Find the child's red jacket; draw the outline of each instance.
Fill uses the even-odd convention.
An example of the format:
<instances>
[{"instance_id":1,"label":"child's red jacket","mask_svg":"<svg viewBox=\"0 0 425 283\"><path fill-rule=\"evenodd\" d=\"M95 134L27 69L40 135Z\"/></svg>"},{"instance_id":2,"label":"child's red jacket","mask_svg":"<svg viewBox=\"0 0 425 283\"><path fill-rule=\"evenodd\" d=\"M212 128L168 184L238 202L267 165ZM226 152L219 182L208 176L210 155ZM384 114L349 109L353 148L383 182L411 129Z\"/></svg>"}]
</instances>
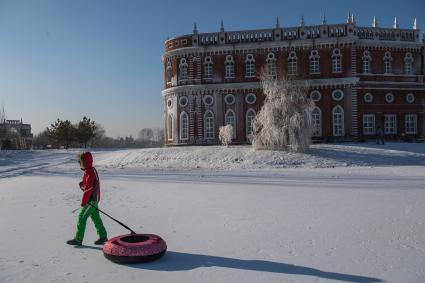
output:
<instances>
[{"instance_id":1,"label":"child's red jacket","mask_svg":"<svg viewBox=\"0 0 425 283\"><path fill-rule=\"evenodd\" d=\"M96 170L93 166L93 158L91 152L85 152L82 157L84 164L84 174L82 178L82 184L83 194L81 204L81 206L85 206L92 200L96 201L100 201L100 182L98 174Z\"/></svg>"}]
</instances>

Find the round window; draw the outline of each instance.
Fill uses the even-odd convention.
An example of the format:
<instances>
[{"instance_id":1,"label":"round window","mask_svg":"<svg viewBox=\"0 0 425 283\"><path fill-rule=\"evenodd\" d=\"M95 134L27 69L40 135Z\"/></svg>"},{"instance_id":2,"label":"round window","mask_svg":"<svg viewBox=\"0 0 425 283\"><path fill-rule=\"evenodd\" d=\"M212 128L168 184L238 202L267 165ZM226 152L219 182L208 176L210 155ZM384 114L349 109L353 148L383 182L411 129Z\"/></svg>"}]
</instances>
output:
<instances>
[{"instance_id":1,"label":"round window","mask_svg":"<svg viewBox=\"0 0 425 283\"><path fill-rule=\"evenodd\" d=\"M321 93L318 91L312 91L310 95L311 100L313 100L315 102L320 101L321 97Z\"/></svg>"},{"instance_id":2,"label":"round window","mask_svg":"<svg viewBox=\"0 0 425 283\"><path fill-rule=\"evenodd\" d=\"M255 94L251 94L253 93L249 94L245 97L245 99L248 104L254 104L256 100L256 98Z\"/></svg>"},{"instance_id":3,"label":"round window","mask_svg":"<svg viewBox=\"0 0 425 283\"><path fill-rule=\"evenodd\" d=\"M363 98L365 99L363 100L367 103L371 103L373 100L373 95L370 93L366 93Z\"/></svg>"},{"instance_id":4,"label":"round window","mask_svg":"<svg viewBox=\"0 0 425 283\"><path fill-rule=\"evenodd\" d=\"M409 103L413 103L415 101L415 97L413 93L410 93L406 95L406 101Z\"/></svg>"},{"instance_id":5,"label":"round window","mask_svg":"<svg viewBox=\"0 0 425 283\"><path fill-rule=\"evenodd\" d=\"M170 98L167 102L167 106L170 108L172 108L172 101Z\"/></svg>"},{"instance_id":6,"label":"round window","mask_svg":"<svg viewBox=\"0 0 425 283\"><path fill-rule=\"evenodd\" d=\"M339 101L343 99L344 95L344 93L340 90L336 90L332 92L332 97L335 101Z\"/></svg>"},{"instance_id":7,"label":"round window","mask_svg":"<svg viewBox=\"0 0 425 283\"><path fill-rule=\"evenodd\" d=\"M203 100L206 105L209 106L213 104L213 97L211 95L208 95L204 96Z\"/></svg>"},{"instance_id":8,"label":"round window","mask_svg":"<svg viewBox=\"0 0 425 283\"><path fill-rule=\"evenodd\" d=\"M181 107L183 107L187 106L188 102L188 98L185 96L181 96L183 97L180 97L179 103Z\"/></svg>"},{"instance_id":9,"label":"round window","mask_svg":"<svg viewBox=\"0 0 425 283\"><path fill-rule=\"evenodd\" d=\"M392 93L388 93L385 95L385 99L387 103L391 103L394 102L395 97L394 96Z\"/></svg>"},{"instance_id":10,"label":"round window","mask_svg":"<svg viewBox=\"0 0 425 283\"><path fill-rule=\"evenodd\" d=\"M225 102L227 105L231 105L235 103L235 98L233 94L229 94L225 96Z\"/></svg>"}]
</instances>

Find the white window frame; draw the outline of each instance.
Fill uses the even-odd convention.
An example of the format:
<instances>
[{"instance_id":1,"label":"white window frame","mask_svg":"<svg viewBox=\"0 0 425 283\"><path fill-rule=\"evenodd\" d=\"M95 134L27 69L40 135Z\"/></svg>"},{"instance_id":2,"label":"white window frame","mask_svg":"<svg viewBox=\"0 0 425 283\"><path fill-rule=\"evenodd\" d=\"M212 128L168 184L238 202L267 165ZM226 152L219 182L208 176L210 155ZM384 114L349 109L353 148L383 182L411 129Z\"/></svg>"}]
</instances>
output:
<instances>
[{"instance_id":1,"label":"white window frame","mask_svg":"<svg viewBox=\"0 0 425 283\"><path fill-rule=\"evenodd\" d=\"M226 56L225 65L225 79L231 79L235 78L234 64L234 60L232 55L228 55Z\"/></svg>"},{"instance_id":2,"label":"white window frame","mask_svg":"<svg viewBox=\"0 0 425 283\"><path fill-rule=\"evenodd\" d=\"M363 134L366 135L374 135L376 134L375 115L376 114L364 114L363 117Z\"/></svg>"},{"instance_id":3,"label":"white window frame","mask_svg":"<svg viewBox=\"0 0 425 283\"><path fill-rule=\"evenodd\" d=\"M372 103L374 98L372 93L365 93L363 97L364 102L368 103ZM369 97L370 97L370 99L366 98Z\"/></svg>"},{"instance_id":4,"label":"white window frame","mask_svg":"<svg viewBox=\"0 0 425 283\"><path fill-rule=\"evenodd\" d=\"M295 51L291 51L288 56L288 75L296 75L298 71L297 68L297 57Z\"/></svg>"},{"instance_id":5,"label":"white window frame","mask_svg":"<svg viewBox=\"0 0 425 283\"><path fill-rule=\"evenodd\" d=\"M336 48L333 50L332 57L332 73L341 73L342 71L342 55L340 49Z\"/></svg>"},{"instance_id":6,"label":"white window frame","mask_svg":"<svg viewBox=\"0 0 425 283\"><path fill-rule=\"evenodd\" d=\"M172 82L172 62L169 60L167 63L167 84L171 84Z\"/></svg>"},{"instance_id":7,"label":"white window frame","mask_svg":"<svg viewBox=\"0 0 425 283\"><path fill-rule=\"evenodd\" d=\"M267 56L266 62L267 74L268 78L271 79L277 79L276 62L275 54L273 53L269 53Z\"/></svg>"},{"instance_id":8,"label":"white window frame","mask_svg":"<svg viewBox=\"0 0 425 283\"><path fill-rule=\"evenodd\" d=\"M363 64L363 73L367 73L365 74L371 73L371 64L372 58L370 54L370 51L366 50L363 53L363 58L362 56Z\"/></svg>"},{"instance_id":9,"label":"white window frame","mask_svg":"<svg viewBox=\"0 0 425 283\"><path fill-rule=\"evenodd\" d=\"M224 97L224 101L226 105L233 105L235 103L236 99L234 95L232 94L228 94ZM230 97L232 97L233 101L234 102L228 103L227 99Z\"/></svg>"},{"instance_id":10,"label":"white window frame","mask_svg":"<svg viewBox=\"0 0 425 283\"><path fill-rule=\"evenodd\" d=\"M344 110L341 106L337 105L332 110L332 122L333 136L338 136L336 137L343 136L344 136Z\"/></svg>"},{"instance_id":11,"label":"white window frame","mask_svg":"<svg viewBox=\"0 0 425 283\"><path fill-rule=\"evenodd\" d=\"M405 54L404 61L404 70L406 75L411 75L413 72L413 58L412 53L408 52Z\"/></svg>"},{"instance_id":12,"label":"white window frame","mask_svg":"<svg viewBox=\"0 0 425 283\"><path fill-rule=\"evenodd\" d=\"M253 55L251 54L247 54L245 62L246 68L246 72L245 77L250 78L251 78L255 77L255 71L256 73L255 66L255 60Z\"/></svg>"},{"instance_id":13,"label":"white window frame","mask_svg":"<svg viewBox=\"0 0 425 283\"><path fill-rule=\"evenodd\" d=\"M384 114L384 134L391 135L397 134L397 115L395 114Z\"/></svg>"},{"instance_id":14,"label":"white window frame","mask_svg":"<svg viewBox=\"0 0 425 283\"><path fill-rule=\"evenodd\" d=\"M315 90L313 90L310 94L310 99L315 102L316 102L320 101L322 96L320 92L321 91ZM315 99L313 98L314 94L318 94L318 97Z\"/></svg>"},{"instance_id":15,"label":"white window frame","mask_svg":"<svg viewBox=\"0 0 425 283\"><path fill-rule=\"evenodd\" d=\"M187 60L185 58L181 58L180 60L179 69L179 80L180 82L187 81L188 79L188 67Z\"/></svg>"},{"instance_id":16,"label":"white window frame","mask_svg":"<svg viewBox=\"0 0 425 283\"><path fill-rule=\"evenodd\" d=\"M214 103L214 97L211 95L206 95L203 97L203 101L206 106L212 106ZM208 103L206 102L208 98L211 98L211 103Z\"/></svg>"},{"instance_id":17,"label":"white window frame","mask_svg":"<svg viewBox=\"0 0 425 283\"><path fill-rule=\"evenodd\" d=\"M417 134L417 114L405 114L405 133L408 134Z\"/></svg>"},{"instance_id":18,"label":"white window frame","mask_svg":"<svg viewBox=\"0 0 425 283\"><path fill-rule=\"evenodd\" d=\"M180 140L184 141L189 139L189 118L188 114L184 111L180 113Z\"/></svg>"},{"instance_id":19,"label":"white window frame","mask_svg":"<svg viewBox=\"0 0 425 283\"><path fill-rule=\"evenodd\" d=\"M183 97L182 95L179 99L179 104L181 107L185 107L187 106L189 101L187 96L185 94ZM182 102L185 98L186 102L187 103L182 103Z\"/></svg>"},{"instance_id":20,"label":"white window frame","mask_svg":"<svg viewBox=\"0 0 425 283\"><path fill-rule=\"evenodd\" d=\"M344 96L344 92L340 89L336 89L332 92L332 96L331 94L333 100L336 101L341 101L343 100L345 95ZM341 97L340 98L336 98L335 95L338 91L339 92L341 93Z\"/></svg>"},{"instance_id":21,"label":"white window frame","mask_svg":"<svg viewBox=\"0 0 425 283\"><path fill-rule=\"evenodd\" d=\"M205 57L203 65L204 65L204 79L207 80L212 80L213 78L213 62L210 56L206 56L208 57Z\"/></svg>"},{"instance_id":22,"label":"white window frame","mask_svg":"<svg viewBox=\"0 0 425 283\"><path fill-rule=\"evenodd\" d=\"M309 66L310 74L320 74L320 59L319 52L316 50L312 50L309 58L310 62Z\"/></svg>"},{"instance_id":23,"label":"white window frame","mask_svg":"<svg viewBox=\"0 0 425 283\"><path fill-rule=\"evenodd\" d=\"M392 72L392 60L393 60L390 52L388 51L386 51L384 57L383 56L384 68L384 74L391 74Z\"/></svg>"},{"instance_id":24,"label":"white window frame","mask_svg":"<svg viewBox=\"0 0 425 283\"><path fill-rule=\"evenodd\" d=\"M394 103L395 99L395 98L394 94L390 93L386 93L388 94L385 94L385 101L388 103Z\"/></svg>"},{"instance_id":25,"label":"white window frame","mask_svg":"<svg viewBox=\"0 0 425 283\"><path fill-rule=\"evenodd\" d=\"M411 104L415 102L415 95L413 93L409 93L405 96L407 97L405 98L407 103Z\"/></svg>"},{"instance_id":26,"label":"white window frame","mask_svg":"<svg viewBox=\"0 0 425 283\"><path fill-rule=\"evenodd\" d=\"M230 124L233 128L232 138L235 139L236 137L236 116L235 112L231 109L229 109L226 111L225 118L225 125L229 125Z\"/></svg>"},{"instance_id":27,"label":"white window frame","mask_svg":"<svg viewBox=\"0 0 425 283\"><path fill-rule=\"evenodd\" d=\"M255 104L257 98L255 94L254 93L250 93L246 95L245 98L245 102L248 104ZM254 97L254 100L251 102L248 100L248 97Z\"/></svg>"},{"instance_id":28,"label":"white window frame","mask_svg":"<svg viewBox=\"0 0 425 283\"><path fill-rule=\"evenodd\" d=\"M314 107L311 114L312 128L312 136L314 137L318 137L322 136L322 113L319 107Z\"/></svg>"},{"instance_id":29,"label":"white window frame","mask_svg":"<svg viewBox=\"0 0 425 283\"><path fill-rule=\"evenodd\" d=\"M207 110L204 115L204 133L205 139L214 139L215 137L215 132L214 127L215 129L214 119L214 115L212 111L211 110Z\"/></svg>"},{"instance_id":30,"label":"white window frame","mask_svg":"<svg viewBox=\"0 0 425 283\"><path fill-rule=\"evenodd\" d=\"M252 137L254 132L254 123L256 115L256 113L254 109L253 108L249 108L246 113L246 120L245 118L246 124L246 138L248 141L252 141ZM253 115L249 115L252 113L253 113Z\"/></svg>"}]
</instances>

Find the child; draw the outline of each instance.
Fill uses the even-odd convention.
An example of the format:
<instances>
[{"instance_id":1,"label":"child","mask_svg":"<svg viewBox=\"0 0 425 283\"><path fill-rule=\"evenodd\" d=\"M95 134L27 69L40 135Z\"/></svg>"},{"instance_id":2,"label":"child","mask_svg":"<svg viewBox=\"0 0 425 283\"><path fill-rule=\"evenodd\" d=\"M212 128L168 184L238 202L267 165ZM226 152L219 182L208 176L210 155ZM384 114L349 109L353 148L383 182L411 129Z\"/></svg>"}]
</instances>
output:
<instances>
[{"instance_id":1,"label":"child","mask_svg":"<svg viewBox=\"0 0 425 283\"><path fill-rule=\"evenodd\" d=\"M99 212L97 209L100 198L100 188L99 177L96 169L92 166L93 162L93 158L91 152L85 152L79 155L79 161L81 169L85 172L79 185L83 192L80 214L79 214L77 226L77 231L74 239L67 241L67 244L79 246L82 245L87 221L88 217L91 217L96 229L99 239L93 243L100 246L107 241L107 233L100 217Z\"/></svg>"}]
</instances>

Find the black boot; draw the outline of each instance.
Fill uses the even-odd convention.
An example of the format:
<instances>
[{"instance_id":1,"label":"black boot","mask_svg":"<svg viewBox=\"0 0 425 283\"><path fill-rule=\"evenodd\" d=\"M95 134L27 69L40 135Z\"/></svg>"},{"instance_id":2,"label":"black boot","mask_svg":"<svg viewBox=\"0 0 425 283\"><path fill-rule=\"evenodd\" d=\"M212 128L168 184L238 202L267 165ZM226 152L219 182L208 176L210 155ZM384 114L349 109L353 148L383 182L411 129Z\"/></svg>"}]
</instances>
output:
<instances>
[{"instance_id":1,"label":"black boot","mask_svg":"<svg viewBox=\"0 0 425 283\"><path fill-rule=\"evenodd\" d=\"M106 238L100 238L93 243L96 245L102 245L107 241L109 240Z\"/></svg>"},{"instance_id":2,"label":"black boot","mask_svg":"<svg viewBox=\"0 0 425 283\"><path fill-rule=\"evenodd\" d=\"M79 246L83 245L82 244L82 242L80 241L78 241L74 239L70 240L69 239L66 243L70 245Z\"/></svg>"}]
</instances>

